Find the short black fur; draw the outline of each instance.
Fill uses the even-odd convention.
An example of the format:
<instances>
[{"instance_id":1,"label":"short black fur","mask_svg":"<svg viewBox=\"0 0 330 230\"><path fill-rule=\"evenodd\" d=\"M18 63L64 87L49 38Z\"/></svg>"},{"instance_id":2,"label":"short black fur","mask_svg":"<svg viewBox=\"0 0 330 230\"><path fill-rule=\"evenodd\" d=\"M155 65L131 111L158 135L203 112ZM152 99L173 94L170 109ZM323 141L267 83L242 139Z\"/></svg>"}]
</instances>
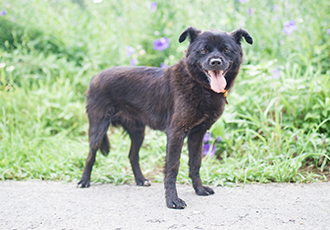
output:
<instances>
[{"instance_id":1,"label":"short black fur","mask_svg":"<svg viewBox=\"0 0 330 230\"><path fill-rule=\"evenodd\" d=\"M139 163L139 150L143 141L145 126L166 132L167 137L167 148L164 180L166 197L166 203L169 208L181 209L185 207L186 203L178 197L176 187L176 179L179 167L181 151L185 137L188 137L189 163L189 175L196 193L203 196L215 193L212 189L202 185L199 173L202 156L203 137L205 133L223 112L226 101L226 94L232 88L242 62L243 54L240 43L243 36L248 43L252 44L252 39L246 30L239 29L229 33L217 30L202 32L189 26L179 37L179 42L183 42L189 36L190 42L185 57L176 64L166 68L138 67L115 67L103 71L93 77L87 91L87 111L89 122L89 141L90 147L82 177L78 184L82 187L90 187L90 177L97 150L100 149L102 154L107 155L111 146L106 133L110 124L114 126L122 126L127 132L131 139L131 146L129 154L130 161L137 185L146 186L151 184L142 174ZM208 71L222 71L227 84L224 92L218 93L211 89Z\"/></svg>"}]
</instances>

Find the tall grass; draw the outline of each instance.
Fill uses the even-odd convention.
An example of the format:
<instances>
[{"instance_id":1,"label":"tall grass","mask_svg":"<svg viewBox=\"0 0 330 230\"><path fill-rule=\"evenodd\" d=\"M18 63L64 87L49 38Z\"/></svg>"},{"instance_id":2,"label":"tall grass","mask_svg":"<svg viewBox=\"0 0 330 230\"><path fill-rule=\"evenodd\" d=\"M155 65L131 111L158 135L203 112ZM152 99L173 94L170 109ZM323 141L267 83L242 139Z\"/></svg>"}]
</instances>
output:
<instances>
[{"instance_id":1,"label":"tall grass","mask_svg":"<svg viewBox=\"0 0 330 230\"><path fill-rule=\"evenodd\" d=\"M218 185L242 182L303 182L326 178L329 174L330 134L330 36L327 32L330 27L330 2L321 0L316 4L310 1L252 0L242 5L238 0L202 1L168 1L158 0L156 12L150 11L150 1L104 1L100 3L84 0L67 1L61 0L46 1L40 0L23 1L11 0L0 4L0 10L7 12L0 19L0 179L45 179L75 181L79 179L88 150L87 121L85 113L85 91L92 76L101 70L115 65L129 65L131 58L138 59L138 65L158 66L162 63L172 65L182 57L188 43L179 44L177 38L184 28L191 26L204 30L214 28L230 31L240 27L247 29L256 42L251 46L242 44L245 53L244 62L234 88L228 97L229 104L225 109L224 116L210 129L217 151L215 157L204 156L201 173L205 182ZM130 141L128 137L122 135L122 130L109 129L109 134L112 147L110 155L106 158L99 155L91 178L95 182L132 183L133 177L127 157ZM162 168L164 164L166 137L160 132L148 130L141 152L141 164L146 176L156 181L163 181ZM187 149L184 147L178 181L188 183ZM153 41L164 36L170 38L170 47L162 52L153 49ZM283 32L284 23L294 19L296 28L290 36ZM127 57L126 52L128 45L136 49L132 56ZM218 134L223 138L220 144L214 141ZM280 77L274 76L276 69Z\"/></svg>"}]
</instances>

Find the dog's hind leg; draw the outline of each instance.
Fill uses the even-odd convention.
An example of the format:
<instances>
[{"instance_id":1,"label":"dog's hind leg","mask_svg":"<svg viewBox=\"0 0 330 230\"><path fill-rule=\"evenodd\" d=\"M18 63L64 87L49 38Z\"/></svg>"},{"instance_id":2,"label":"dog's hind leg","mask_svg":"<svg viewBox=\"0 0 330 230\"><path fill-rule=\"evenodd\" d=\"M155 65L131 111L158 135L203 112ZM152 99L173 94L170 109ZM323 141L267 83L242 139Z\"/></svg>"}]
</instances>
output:
<instances>
[{"instance_id":1,"label":"dog's hind leg","mask_svg":"<svg viewBox=\"0 0 330 230\"><path fill-rule=\"evenodd\" d=\"M78 187L85 188L90 186L90 178L93 165L94 164L97 150L97 148L90 147L90 150L87 158L86 161L85 165L81 179L78 183Z\"/></svg>"},{"instance_id":2,"label":"dog's hind leg","mask_svg":"<svg viewBox=\"0 0 330 230\"><path fill-rule=\"evenodd\" d=\"M124 128L128 133L130 137L131 141L131 145L129 155L129 157L131 165L135 178L136 184L139 186L150 186L151 182L144 177L141 171L140 165L139 162L139 151L144 139L144 135L145 127L144 125L134 125L136 126L128 125L123 125Z\"/></svg>"},{"instance_id":3,"label":"dog's hind leg","mask_svg":"<svg viewBox=\"0 0 330 230\"><path fill-rule=\"evenodd\" d=\"M88 156L86 160L85 166L83 172L81 180L78 182L78 186L82 188L91 186L90 185L90 178L92 170L93 165L95 161L96 155L97 150L100 148L103 155L107 155L109 151L110 144L106 133L110 123L109 119L104 118L101 120L97 122L94 121L98 119L93 119L89 116L90 125L89 130L89 140L90 148Z\"/></svg>"},{"instance_id":4,"label":"dog's hind leg","mask_svg":"<svg viewBox=\"0 0 330 230\"><path fill-rule=\"evenodd\" d=\"M190 176L192 180L193 186L197 195L205 196L209 195L214 194L214 191L210 188L206 186L203 186L202 183L199 172L201 165L202 156L203 140L204 135L206 131L206 129L202 127L198 127L191 131L191 132L188 137L189 162L189 176Z\"/></svg>"}]
</instances>

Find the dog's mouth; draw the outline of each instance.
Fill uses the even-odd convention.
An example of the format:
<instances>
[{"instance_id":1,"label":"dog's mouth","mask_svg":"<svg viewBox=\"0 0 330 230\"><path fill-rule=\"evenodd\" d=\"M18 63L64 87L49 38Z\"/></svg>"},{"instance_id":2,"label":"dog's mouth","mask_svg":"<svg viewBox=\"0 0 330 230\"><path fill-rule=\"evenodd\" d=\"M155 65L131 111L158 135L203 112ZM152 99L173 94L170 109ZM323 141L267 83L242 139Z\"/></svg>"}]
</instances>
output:
<instances>
[{"instance_id":1,"label":"dog's mouth","mask_svg":"<svg viewBox=\"0 0 330 230\"><path fill-rule=\"evenodd\" d=\"M219 93L225 92L225 89L227 85L227 82L224 76L225 75L227 71L221 70L208 70L204 69L204 71L208 77L208 79L210 83L210 87L214 92Z\"/></svg>"}]
</instances>

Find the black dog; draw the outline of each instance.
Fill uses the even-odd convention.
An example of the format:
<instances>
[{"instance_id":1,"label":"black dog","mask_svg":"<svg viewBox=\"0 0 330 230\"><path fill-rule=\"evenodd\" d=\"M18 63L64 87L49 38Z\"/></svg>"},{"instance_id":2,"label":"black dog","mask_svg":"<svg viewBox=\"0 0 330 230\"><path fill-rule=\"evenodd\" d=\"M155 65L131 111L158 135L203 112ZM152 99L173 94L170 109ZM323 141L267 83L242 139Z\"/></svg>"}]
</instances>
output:
<instances>
[{"instance_id":1,"label":"black dog","mask_svg":"<svg viewBox=\"0 0 330 230\"><path fill-rule=\"evenodd\" d=\"M90 177L97 150L101 150L102 154L107 155L110 147L109 140L106 133L110 124L114 126L121 125L127 132L131 139L131 145L129 157L137 185L147 186L151 183L144 177L140 169L138 153L144 138L144 132L146 124L153 129L165 131L167 135L167 148L165 174L166 203L168 208L183 209L187 204L177 196L176 179L178 173L181 151L185 137L188 136L189 163L190 169L189 173L195 190L198 195L206 195L215 194L212 189L202 185L199 173L201 164L203 136L210 127L222 114L225 106L227 93L232 87L242 62L243 54L240 43L243 36L250 45L253 41L247 31L239 29L230 33L214 30L203 32L191 27L183 31L179 38L181 44L189 35L190 41L185 57L176 64L167 68L137 67L116 67L105 70L93 77L87 91L87 110L89 121L89 137L90 149L82 176L78 184L81 187L90 187Z\"/></svg>"}]
</instances>

